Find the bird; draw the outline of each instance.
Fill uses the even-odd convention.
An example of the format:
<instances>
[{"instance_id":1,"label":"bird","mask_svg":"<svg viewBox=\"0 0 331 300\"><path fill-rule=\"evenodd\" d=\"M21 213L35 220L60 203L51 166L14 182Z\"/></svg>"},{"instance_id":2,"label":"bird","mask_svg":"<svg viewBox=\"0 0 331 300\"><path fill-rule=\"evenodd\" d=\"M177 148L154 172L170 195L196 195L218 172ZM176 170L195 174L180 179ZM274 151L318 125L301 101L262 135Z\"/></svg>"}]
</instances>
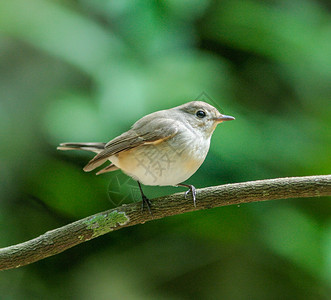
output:
<instances>
[{"instance_id":1,"label":"bird","mask_svg":"<svg viewBox=\"0 0 331 300\"><path fill-rule=\"evenodd\" d=\"M189 188L185 193L185 199L190 191L196 208L196 188L192 185L183 183L195 173L204 161L209 150L212 135L217 125L225 121L235 120L234 117L222 114L213 106L203 101L192 101L172 108L154 112L143 117L134 123L129 130L111 140L107 143L80 143L74 142L62 143L56 148L60 150L83 150L97 153L82 170L89 172L94 170L108 161L111 163L96 173L98 175L113 171L120 170L137 181L142 197L142 210L146 206L151 214L151 203L143 192L141 185L160 186L181 186Z\"/></svg>"}]
</instances>

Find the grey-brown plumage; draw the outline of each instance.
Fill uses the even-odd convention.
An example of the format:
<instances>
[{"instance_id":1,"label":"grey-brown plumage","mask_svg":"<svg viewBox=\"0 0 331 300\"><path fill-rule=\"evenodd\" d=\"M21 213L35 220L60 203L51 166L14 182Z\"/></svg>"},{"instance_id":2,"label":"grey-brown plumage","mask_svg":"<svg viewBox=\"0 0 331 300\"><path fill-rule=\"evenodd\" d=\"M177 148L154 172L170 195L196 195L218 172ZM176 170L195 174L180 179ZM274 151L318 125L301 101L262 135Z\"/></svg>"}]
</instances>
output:
<instances>
[{"instance_id":1,"label":"grey-brown plumage","mask_svg":"<svg viewBox=\"0 0 331 300\"><path fill-rule=\"evenodd\" d=\"M95 157L89 161L87 165L84 167L84 171L88 172L93 170L107 161L110 157L119 153L125 151L147 144L156 144L166 140L176 135L176 134L183 126L182 130L186 128L191 131L199 128L201 124L199 122L195 124L187 121L187 118L194 117L195 113L198 109L203 109L209 111L216 117L221 114L214 107L204 102L198 101L194 101L166 110L158 111L145 116L132 125L130 130L113 139L107 143L63 143L56 149L63 150L83 150L98 153ZM100 174L118 169L112 164L97 173ZM210 136L215 127L210 125L211 130L202 129L206 132L208 137ZM182 126L174 126L179 121Z\"/></svg>"},{"instance_id":2,"label":"grey-brown plumage","mask_svg":"<svg viewBox=\"0 0 331 300\"><path fill-rule=\"evenodd\" d=\"M101 170L97 174L113 171L119 169L139 182L148 185L178 185L194 174L203 162L208 152L211 136L217 125L224 121L232 120L235 118L220 114L216 108L204 102L198 101L194 101L169 109L152 113L140 119L126 132L107 143L64 143L59 146L58 150L76 150L80 149L97 153L95 157L84 167L84 171L91 171L109 160L113 163ZM195 199L194 189L190 186L194 199Z\"/></svg>"},{"instance_id":3,"label":"grey-brown plumage","mask_svg":"<svg viewBox=\"0 0 331 300\"><path fill-rule=\"evenodd\" d=\"M105 145L104 150L99 153L84 167L84 171L91 171L98 167L109 159L109 157L117 154L120 152L135 148L144 144L151 143L167 139L176 134L177 129L172 127L168 127L169 123L167 119L163 120L159 118L152 120L148 118L144 117L134 124L132 128L128 131L117 137L112 140ZM150 125L154 130L150 132Z\"/></svg>"},{"instance_id":4,"label":"grey-brown plumage","mask_svg":"<svg viewBox=\"0 0 331 300\"><path fill-rule=\"evenodd\" d=\"M59 147L56 148L59 150L83 150L98 153L104 150L106 143L61 143Z\"/></svg>"}]
</instances>

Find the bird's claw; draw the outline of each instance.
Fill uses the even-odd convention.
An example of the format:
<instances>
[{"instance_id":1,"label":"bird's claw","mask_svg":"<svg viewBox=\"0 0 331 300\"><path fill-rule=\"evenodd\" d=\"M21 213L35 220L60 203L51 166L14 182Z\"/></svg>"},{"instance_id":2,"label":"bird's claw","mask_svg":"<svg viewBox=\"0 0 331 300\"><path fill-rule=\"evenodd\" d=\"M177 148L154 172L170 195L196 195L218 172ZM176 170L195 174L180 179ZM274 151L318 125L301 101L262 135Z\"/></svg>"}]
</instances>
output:
<instances>
[{"instance_id":1,"label":"bird's claw","mask_svg":"<svg viewBox=\"0 0 331 300\"><path fill-rule=\"evenodd\" d=\"M139 181L137 181L141 194L142 198L142 211L144 211L144 206L146 205L149 212L152 217L153 217L153 215L151 209L151 204L149 200L144 194L142 190L141 185Z\"/></svg>"},{"instance_id":2,"label":"bird's claw","mask_svg":"<svg viewBox=\"0 0 331 300\"><path fill-rule=\"evenodd\" d=\"M186 199L188 194L189 194L191 191L193 200L194 206L195 208L196 206L196 188L192 185L183 185L181 186L185 186L189 188L185 193L185 199Z\"/></svg>"},{"instance_id":3,"label":"bird's claw","mask_svg":"<svg viewBox=\"0 0 331 300\"><path fill-rule=\"evenodd\" d=\"M144 210L145 204L151 216L153 216L151 209L151 204L148 198L144 195L143 197L142 195L142 211L144 211Z\"/></svg>"}]
</instances>

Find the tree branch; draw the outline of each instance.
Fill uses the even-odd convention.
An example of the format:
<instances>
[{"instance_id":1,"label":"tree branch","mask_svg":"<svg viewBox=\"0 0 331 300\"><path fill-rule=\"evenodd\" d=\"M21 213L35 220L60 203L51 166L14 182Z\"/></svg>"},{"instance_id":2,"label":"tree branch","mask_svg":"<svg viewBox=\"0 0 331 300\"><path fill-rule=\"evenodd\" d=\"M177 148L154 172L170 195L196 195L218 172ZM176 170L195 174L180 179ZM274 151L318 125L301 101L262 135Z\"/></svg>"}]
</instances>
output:
<instances>
[{"instance_id":1,"label":"tree branch","mask_svg":"<svg viewBox=\"0 0 331 300\"><path fill-rule=\"evenodd\" d=\"M54 230L49 231L42 235L36 238L20 244L0 249L0 270L15 268L29 264L50 256L55 255L83 242L90 240L106 233L126 227L144 223L152 220L180 214L187 212L229 205L279 199L283 199L303 197L331 196L331 175L284 178L254 181L250 182L230 184L205 188L197 190L197 208L194 207L190 196L185 200L183 192L155 199L151 201L152 205L153 217L147 211L141 212L141 203L134 203L122 206L96 214Z\"/></svg>"}]
</instances>

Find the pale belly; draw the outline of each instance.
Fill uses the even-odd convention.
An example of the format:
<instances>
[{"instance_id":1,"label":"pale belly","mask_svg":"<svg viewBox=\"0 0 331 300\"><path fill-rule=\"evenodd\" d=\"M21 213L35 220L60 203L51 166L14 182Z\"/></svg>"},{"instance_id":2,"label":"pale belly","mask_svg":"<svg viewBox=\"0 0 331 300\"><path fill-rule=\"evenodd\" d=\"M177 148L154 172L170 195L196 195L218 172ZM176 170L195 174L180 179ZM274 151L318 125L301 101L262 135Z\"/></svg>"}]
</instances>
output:
<instances>
[{"instance_id":1,"label":"pale belly","mask_svg":"<svg viewBox=\"0 0 331 300\"><path fill-rule=\"evenodd\" d=\"M170 140L156 144L150 144L141 146L121 153L115 156L110 157L110 161L128 175L146 185L158 185L162 186L171 185L176 185L186 180L194 174L203 162L209 150L209 140L195 139L193 142L191 141L187 143L185 141L180 144L174 140Z\"/></svg>"}]
</instances>

